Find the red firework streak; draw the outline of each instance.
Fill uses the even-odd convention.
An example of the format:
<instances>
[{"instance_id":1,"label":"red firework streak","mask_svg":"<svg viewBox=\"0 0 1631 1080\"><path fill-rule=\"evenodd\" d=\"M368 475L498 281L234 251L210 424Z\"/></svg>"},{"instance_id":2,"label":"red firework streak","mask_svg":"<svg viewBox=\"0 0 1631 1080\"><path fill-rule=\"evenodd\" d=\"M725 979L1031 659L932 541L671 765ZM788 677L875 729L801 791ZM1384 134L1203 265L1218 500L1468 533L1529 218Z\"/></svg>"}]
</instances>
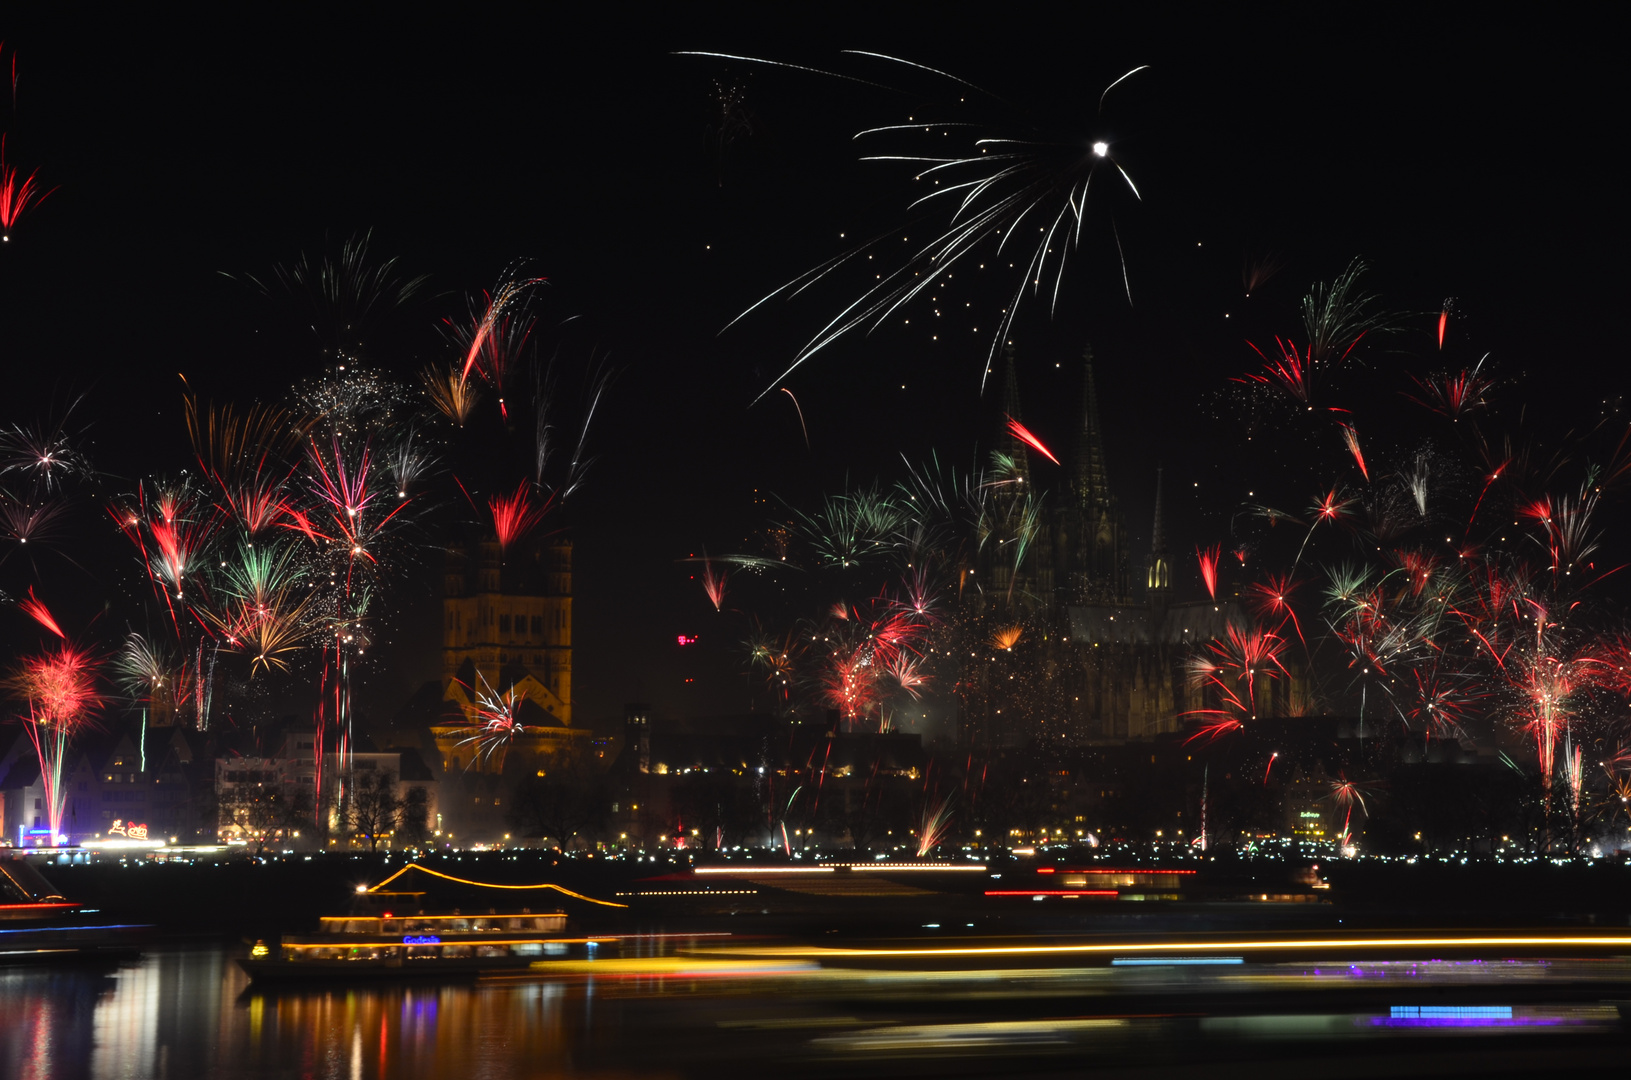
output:
<instances>
[{"instance_id":1,"label":"red firework streak","mask_svg":"<svg viewBox=\"0 0 1631 1080\"><path fill-rule=\"evenodd\" d=\"M1463 415L1485 404L1485 395L1495 386L1495 380L1481 374L1481 360L1479 365L1453 373L1439 373L1423 379L1411 376L1424 395L1403 394L1407 399L1455 421Z\"/></svg>"},{"instance_id":2,"label":"red firework streak","mask_svg":"<svg viewBox=\"0 0 1631 1080\"><path fill-rule=\"evenodd\" d=\"M1245 725L1236 718L1217 711L1196 711L1184 714L1197 716L1206 715L1221 716L1221 718L1201 726L1190 737L1185 740L1185 744L1204 738L1215 740L1226 734L1243 729Z\"/></svg>"},{"instance_id":3,"label":"red firework streak","mask_svg":"<svg viewBox=\"0 0 1631 1080\"><path fill-rule=\"evenodd\" d=\"M32 617L58 637L65 639L66 636L43 603L34 596L32 586L30 586L28 598L19 602L19 608Z\"/></svg>"},{"instance_id":4,"label":"red firework streak","mask_svg":"<svg viewBox=\"0 0 1631 1080\"><path fill-rule=\"evenodd\" d=\"M1265 771L1264 784L1266 786L1269 779L1270 772L1274 763L1278 757L1278 752L1272 752Z\"/></svg>"},{"instance_id":5,"label":"red firework streak","mask_svg":"<svg viewBox=\"0 0 1631 1080\"><path fill-rule=\"evenodd\" d=\"M1290 603L1290 596L1302 584L1293 580L1289 573L1278 577L1270 575L1264 583L1253 583L1247 587L1247 601L1262 615L1278 617L1280 621L1274 630L1279 631L1286 621L1291 621L1306 649L1306 640L1301 631L1300 624Z\"/></svg>"},{"instance_id":6,"label":"red firework streak","mask_svg":"<svg viewBox=\"0 0 1631 1080\"><path fill-rule=\"evenodd\" d=\"M1216 600L1217 574L1217 565L1221 550L1220 545L1214 545L1209 548L1197 548L1197 556L1202 579L1212 599Z\"/></svg>"},{"instance_id":7,"label":"red firework streak","mask_svg":"<svg viewBox=\"0 0 1631 1080\"><path fill-rule=\"evenodd\" d=\"M1441 311L1437 326L1438 344L1439 350L1443 349L1448 318L1448 309L1446 308Z\"/></svg>"},{"instance_id":8,"label":"red firework streak","mask_svg":"<svg viewBox=\"0 0 1631 1080\"><path fill-rule=\"evenodd\" d=\"M29 703L29 715L23 724L35 749L41 772L41 783L53 840L60 834L65 801L62 771L68 743L87 723L90 711L100 700L95 690L93 662L87 653L65 642L55 650L25 659L8 681L11 689Z\"/></svg>"},{"instance_id":9,"label":"red firework streak","mask_svg":"<svg viewBox=\"0 0 1631 1080\"><path fill-rule=\"evenodd\" d=\"M526 481L522 481L514 492L508 495L497 495L490 497L489 504L497 537L502 549L507 550L509 546L531 531L544 517L547 507L532 503L529 486Z\"/></svg>"},{"instance_id":10,"label":"red firework streak","mask_svg":"<svg viewBox=\"0 0 1631 1080\"><path fill-rule=\"evenodd\" d=\"M716 573L713 569L710 561L705 557L703 561L703 587L708 598L715 608L717 612L722 610L727 575L722 571Z\"/></svg>"},{"instance_id":11,"label":"red firework streak","mask_svg":"<svg viewBox=\"0 0 1631 1080\"><path fill-rule=\"evenodd\" d=\"M1355 461L1366 481L1368 482L1368 470L1362 453L1356 428L1352 425L1345 423L1339 423L1345 444Z\"/></svg>"},{"instance_id":12,"label":"red firework streak","mask_svg":"<svg viewBox=\"0 0 1631 1080\"><path fill-rule=\"evenodd\" d=\"M1009 416L1007 428L1009 433L1037 451L1055 464L1060 464L1059 460L1053 454L1038 438L1016 419Z\"/></svg>"},{"instance_id":13,"label":"red firework streak","mask_svg":"<svg viewBox=\"0 0 1631 1080\"><path fill-rule=\"evenodd\" d=\"M1305 405L1309 403L1310 393L1307 377L1312 361L1298 352L1293 344L1276 337L1275 341L1280 353L1279 359L1272 359L1253 343L1247 343L1265 362L1264 372L1260 374L1249 373L1234 380L1241 383L1254 382L1277 387Z\"/></svg>"},{"instance_id":14,"label":"red firework streak","mask_svg":"<svg viewBox=\"0 0 1631 1080\"><path fill-rule=\"evenodd\" d=\"M38 205L56 189L40 192L37 185L37 170L19 181L17 171L4 162L5 135L0 135L0 230L0 242L9 242L9 232L21 214L31 205Z\"/></svg>"}]
</instances>

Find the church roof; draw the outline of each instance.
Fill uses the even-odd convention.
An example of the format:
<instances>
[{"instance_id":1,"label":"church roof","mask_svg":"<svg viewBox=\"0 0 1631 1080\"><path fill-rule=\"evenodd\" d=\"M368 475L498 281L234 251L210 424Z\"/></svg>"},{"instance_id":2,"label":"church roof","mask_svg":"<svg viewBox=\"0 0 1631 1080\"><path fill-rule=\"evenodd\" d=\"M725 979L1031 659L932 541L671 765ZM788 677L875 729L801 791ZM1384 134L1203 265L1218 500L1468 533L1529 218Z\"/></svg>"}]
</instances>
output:
<instances>
[{"instance_id":1,"label":"church roof","mask_svg":"<svg viewBox=\"0 0 1631 1080\"><path fill-rule=\"evenodd\" d=\"M1238 627L1244 625L1243 617L1236 604L1205 601L1170 605L1163 611L1143 605L1083 605L1069 607L1070 639L1074 642L1088 644L1159 644L1178 645L1223 637L1231 623Z\"/></svg>"}]
</instances>

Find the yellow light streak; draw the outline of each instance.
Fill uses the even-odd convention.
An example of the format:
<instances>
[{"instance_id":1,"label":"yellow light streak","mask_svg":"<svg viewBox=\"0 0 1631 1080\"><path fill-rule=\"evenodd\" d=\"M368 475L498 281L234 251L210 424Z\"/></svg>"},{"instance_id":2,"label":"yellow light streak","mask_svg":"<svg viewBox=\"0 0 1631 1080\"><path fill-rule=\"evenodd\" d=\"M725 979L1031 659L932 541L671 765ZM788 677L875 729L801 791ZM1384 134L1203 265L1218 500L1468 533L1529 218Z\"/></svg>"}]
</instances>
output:
<instances>
[{"instance_id":1,"label":"yellow light streak","mask_svg":"<svg viewBox=\"0 0 1631 1080\"><path fill-rule=\"evenodd\" d=\"M1178 952L1214 952L1400 948L1495 948L1529 946L1631 947L1631 936L1554 936L1403 937L1391 938L1335 938L1205 942L1184 941L1174 942L939 948L889 948L871 949L817 948L784 949L768 948L760 951L767 954L814 957L925 957L1110 954Z\"/></svg>"},{"instance_id":2,"label":"yellow light streak","mask_svg":"<svg viewBox=\"0 0 1631 1080\"><path fill-rule=\"evenodd\" d=\"M372 893L382 889L410 870L415 870L456 883L486 888L527 891L532 890L552 890L576 899L603 906L618 908L627 908L626 904L592 898L552 883L544 883L533 885L520 885L485 883L456 877L428 868L416 863L410 863L386 879L368 888L365 892Z\"/></svg>"}]
</instances>

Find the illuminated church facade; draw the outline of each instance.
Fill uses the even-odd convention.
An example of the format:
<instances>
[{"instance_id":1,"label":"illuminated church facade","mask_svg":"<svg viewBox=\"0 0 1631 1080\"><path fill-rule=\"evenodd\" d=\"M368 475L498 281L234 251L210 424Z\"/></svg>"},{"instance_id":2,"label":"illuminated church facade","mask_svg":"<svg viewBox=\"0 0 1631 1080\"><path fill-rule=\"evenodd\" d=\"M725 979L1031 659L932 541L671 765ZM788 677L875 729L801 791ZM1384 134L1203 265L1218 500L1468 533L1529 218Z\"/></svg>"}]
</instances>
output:
<instances>
[{"instance_id":1,"label":"illuminated church facade","mask_svg":"<svg viewBox=\"0 0 1631 1080\"><path fill-rule=\"evenodd\" d=\"M978 601L993 626L1009 619L1032 638L1028 660L990 683L989 692L964 699L963 735L971 745L1016 745L1035 740L1081 745L1144 740L1183 729L1191 711L1208 706L1187 683L1186 661L1207 642L1225 636L1231 623L1245 623L1235 599L1180 600L1175 594L1174 569L1162 512L1161 469L1153 468L1156 496L1149 555L1135 573L1124 516L1110 483L1091 348L1083 357L1079 424L1061 486L1031 494L1041 502L1025 556L1016 567L1008 552L1016 536L996 536L982 546L978 575L983 584ZM1003 498L1018 500L1032 483L1025 444L1004 428L995 441L993 460L1014 479ZM1023 418L1012 347L1005 353L1002 420ZM993 516L999 523L1024 517L998 506ZM1267 700L1261 704L1271 715L1283 706ZM1268 686L1265 694L1285 693L1285 687ZM1004 693L1004 681L1017 688Z\"/></svg>"},{"instance_id":2,"label":"illuminated church facade","mask_svg":"<svg viewBox=\"0 0 1631 1080\"><path fill-rule=\"evenodd\" d=\"M587 748L592 736L588 728L572 726L572 543L561 537L530 545L515 545L507 552L493 539L449 547L444 581L443 716L431 729L445 771L503 772L508 762L526 768ZM525 731L497 752L483 754L471 735L481 723L482 697L507 697L516 701L513 714Z\"/></svg>"}]
</instances>

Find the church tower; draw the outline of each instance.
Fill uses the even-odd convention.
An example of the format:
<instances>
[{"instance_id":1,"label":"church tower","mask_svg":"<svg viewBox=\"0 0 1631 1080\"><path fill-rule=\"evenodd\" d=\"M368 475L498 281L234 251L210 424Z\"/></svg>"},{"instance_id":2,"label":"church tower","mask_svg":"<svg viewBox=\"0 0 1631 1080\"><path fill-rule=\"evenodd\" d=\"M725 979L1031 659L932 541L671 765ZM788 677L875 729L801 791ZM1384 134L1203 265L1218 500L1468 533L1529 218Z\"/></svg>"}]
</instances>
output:
<instances>
[{"instance_id":1,"label":"church tower","mask_svg":"<svg viewBox=\"0 0 1631 1080\"><path fill-rule=\"evenodd\" d=\"M1001 606L1027 602L1035 590L1034 558L1028 555L1016 566L1016 555L1033 550L1038 524L1035 520L1027 445L1009 430L1009 421L1022 419L1015 350L1011 343L1004 347L1002 406L989 467L994 486L988 509L989 534L981 538L980 570L990 599Z\"/></svg>"},{"instance_id":2,"label":"church tower","mask_svg":"<svg viewBox=\"0 0 1631 1080\"><path fill-rule=\"evenodd\" d=\"M1092 350L1090 345L1084 349L1082 419L1072 477L1073 496L1078 520L1071 558L1071 599L1075 602L1104 603L1126 602L1131 598L1125 532L1118 502L1110 489L1102 435Z\"/></svg>"},{"instance_id":3,"label":"church tower","mask_svg":"<svg viewBox=\"0 0 1631 1080\"><path fill-rule=\"evenodd\" d=\"M1164 613L1171 600L1171 559L1164 532L1162 497L1163 493L1163 469L1158 466L1152 539L1146 586L1147 600L1152 609Z\"/></svg>"},{"instance_id":4,"label":"church tower","mask_svg":"<svg viewBox=\"0 0 1631 1080\"><path fill-rule=\"evenodd\" d=\"M507 699L524 734L510 743L510 750L529 760L575 748L589 739L589 729L572 728L572 543L562 537L504 548L490 536L472 544L449 547L444 580L443 698L453 716L432 728L446 770L477 766L487 771L502 770L504 755L478 756L470 733L482 724L483 697Z\"/></svg>"}]
</instances>

